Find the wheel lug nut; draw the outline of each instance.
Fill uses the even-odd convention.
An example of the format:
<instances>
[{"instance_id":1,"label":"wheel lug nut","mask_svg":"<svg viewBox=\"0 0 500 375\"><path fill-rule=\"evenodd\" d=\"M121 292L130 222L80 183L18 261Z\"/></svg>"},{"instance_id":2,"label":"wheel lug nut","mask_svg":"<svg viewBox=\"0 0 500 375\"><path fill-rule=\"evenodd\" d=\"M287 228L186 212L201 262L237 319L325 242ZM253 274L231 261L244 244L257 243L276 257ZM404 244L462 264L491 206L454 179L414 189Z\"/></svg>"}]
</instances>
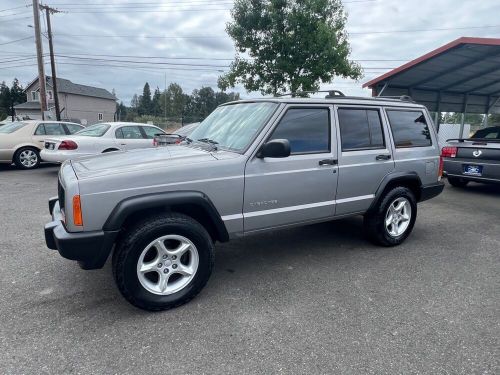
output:
<instances>
[{"instance_id":1,"label":"wheel lug nut","mask_svg":"<svg viewBox=\"0 0 500 375\"><path fill-rule=\"evenodd\" d=\"M176 263L175 265L174 263L172 266L173 269L176 269L177 267Z\"/></svg>"},{"instance_id":2,"label":"wheel lug nut","mask_svg":"<svg viewBox=\"0 0 500 375\"><path fill-rule=\"evenodd\" d=\"M167 255L163 255L163 259L167 259L169 257Z\"/></svg>"},{"instance_id":3,"label":"wheel lug nut","mask_svg":"<svg viewBox=\"0 0 500 375\"><path fill-rule=\"evenodd\" d=\"M173 257L172 255L172 260L174 260L178 258L174 255Z\"/></svg>"},{"instance_id":4,"label":"wheel lug nut","mask_svg":"<svg viewBox=\"0 0 500 375\"><path fill-rule=\"evenodd\" d=\"M162 267L162 263L158 263L157 267L160 268Z\"/></svg>"},{"instance_id":5,"label":"wheel lug nut","mask_svg":"<svg viewBox=\"0 0 500 375\"><path fill-rule=\"evenodd\" d=\"M168 273L169 272L168 268L165 268L163 271L164 273Z\"/></svg>"}]
</instances>

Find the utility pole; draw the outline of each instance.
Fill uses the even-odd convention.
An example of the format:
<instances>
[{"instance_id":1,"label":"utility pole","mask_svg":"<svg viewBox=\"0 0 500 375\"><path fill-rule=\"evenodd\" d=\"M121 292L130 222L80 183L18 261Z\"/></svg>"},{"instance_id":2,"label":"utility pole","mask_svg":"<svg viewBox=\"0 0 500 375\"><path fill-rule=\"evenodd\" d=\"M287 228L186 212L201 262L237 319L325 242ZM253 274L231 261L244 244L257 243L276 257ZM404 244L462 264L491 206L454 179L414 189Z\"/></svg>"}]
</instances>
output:
<instances>
[{"instance_id":1,"label":"utility pole","mask_svg":"<svg viewBox=\"0 0 500 375\"><path fill-rule=\"evenodd\" d=\"M44 119L44 114L47 109L46 92L46 82L44 69L43 54L43 48L42 44L41 35L39 13L39 7L38 0L33 0L34 27L35 31L36 48L38 68L39 84L39 90L40 106L42 119Z\"/></svg>"},{"instance_id":2,"label":"utility pole","mask_svg":"<svg viewBox=\"0 0 500 375\"><path fill-rule=\"evenodd\" d=\"M50 14L59 13L58 10L45 5L40 5L40 8L46 11L47 28L50 54L51 68L52 81L54 102L55 102L55 109L57 122L61 120L59 103L57 85L57 80L55 64L52 37L51 25L50 18Z\"/></svg>"}]
</instances>

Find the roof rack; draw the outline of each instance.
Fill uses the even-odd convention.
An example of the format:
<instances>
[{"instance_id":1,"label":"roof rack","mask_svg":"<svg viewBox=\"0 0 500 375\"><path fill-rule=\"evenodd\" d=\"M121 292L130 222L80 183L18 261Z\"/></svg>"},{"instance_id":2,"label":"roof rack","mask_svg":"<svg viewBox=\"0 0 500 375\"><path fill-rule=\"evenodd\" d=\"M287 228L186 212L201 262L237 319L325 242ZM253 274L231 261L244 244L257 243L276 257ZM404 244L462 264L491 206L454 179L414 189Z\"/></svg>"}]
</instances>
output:
<instances>
[{"instance_id":1,"label":"roof rack","mask_svg":"<svg viewBox=\"0 0 500 375\"><path fill-rule=\"evenodd\" d=\"M339 90L315 90L313 91L303 91L293 92L277 95L277 97L281 97L288 96L297 95L317 93L328 93L328 95L324 98L328 99L334 97L345 97L345 94Z\"/></svg>"},{"instance_id":2,"label":"roof rack","mask_svg":"<svg viewBox=\"0 0 500 375\"><path fill-rule=\"evenodd\" d=\"M376 99L381 99L379 100L388 99L393 99L410 102L416 103L414 99L411 96L407 95L402 95L400 96L378 96L373 98Z\"/></svg>"}]
</instances>

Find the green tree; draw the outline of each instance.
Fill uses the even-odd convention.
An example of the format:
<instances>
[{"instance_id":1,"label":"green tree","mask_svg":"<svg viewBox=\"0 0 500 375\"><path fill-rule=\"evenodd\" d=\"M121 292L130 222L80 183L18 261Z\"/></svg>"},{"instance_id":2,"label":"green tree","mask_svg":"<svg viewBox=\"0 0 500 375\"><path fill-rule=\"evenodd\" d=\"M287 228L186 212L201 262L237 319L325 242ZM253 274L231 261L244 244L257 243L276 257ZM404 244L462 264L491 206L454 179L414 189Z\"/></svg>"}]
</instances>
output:
<instances>
[{"instance_id":1,"label":"green tree","mask_svg":"<svg viewBox=\"0 0 500 375\"><path fill-rule=\"evenodd\" d=\"M117 105L116 112L118 121L124 121L127 117L128 110L127 108L122 101Z\"/></svg>"},{"instance_id":2,"label":"green tree","mask_svg":"<svg viewBox=\"0 0 500 375\"><path fill-rule=\"evenodd\" d=\"M160 104L161 96L160 89L157 87L155 90L152 100L151 107L151 114L155 116L160 116L161 114L161 102Z\"/></svg>"},{"instance_id":3,"label":"green tree","mask_svg":"<svg viewBox=\"0 0 500 375\"><path fill-rule=\"evenodd\" d=\"M345 27L347 18L340 0L236 0L231 12L233 21L227 24L226 30L235 42L237 53L228 73L219 78L218 85L223 90L241 83L249 91L259 91L263 94L276 94L288 92L311 91L318 90L321 83L331 82L335 76L358 79L362 74L361 67L348 59L350 52L347 33ZM250 59L243 58L240 54L248 55Z\"/></svg>"},{"instance_id":4,"label":"green tree","mask_svg":"<svg viewBox=\"0 0 500 375\"><path fill-rule=\"evenodd\" d=\"M150 86L149 86L148 82L146 82L143 89L143 93L139 100L138 114L140 115L151 114L152 108L152 102Z\"/></svg>"},{"instance_id":5,"label":"green tree","mask_svg":"<svg viewBox=\"0 0 500 375\"><path fill-rule=\"evenodd\" d=\"M4 80L0 85L0 120L2 120L6 118L10 113L10 90L8 86L6 84Z\"/></svg>"},{"instance_id":6,"label":"green tree","mask_svg":"<svg viewBox=\"0 0 500 375\"><path fill-rule=\"evenodd\" d=\"M167 113L167 117L175 119L180 119L185 110L186 100L186 96L183 91L180 85L176 83L170 83L167 89L162 95L162 107L163 113Z\"/></svg>"},{"instance_id":7,"label":"green tree","mask_svg":"<svg viewBox=\"0 0 500 375\"><path fill-rule=\"evenodd\" d=\"M490 114L488 117L488 123L489 125L493 125L500 126L500 114Z\"/></svg>"}]
</instances>

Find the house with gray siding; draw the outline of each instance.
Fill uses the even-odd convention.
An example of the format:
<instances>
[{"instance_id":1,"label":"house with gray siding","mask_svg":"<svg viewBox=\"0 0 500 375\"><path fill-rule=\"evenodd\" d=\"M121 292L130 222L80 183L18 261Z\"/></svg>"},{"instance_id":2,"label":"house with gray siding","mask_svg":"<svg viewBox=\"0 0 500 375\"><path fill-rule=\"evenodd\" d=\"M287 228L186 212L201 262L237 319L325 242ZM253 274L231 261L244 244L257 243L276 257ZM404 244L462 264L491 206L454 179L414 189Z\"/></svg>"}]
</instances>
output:
<instances>
[{"instance_id":1,"label":"house with gray siding","mask_svg":"<svg viewBox=\"0 0 500 375\"><path fill-rule=\"evenodd\" d=\"M56 119L55 110L54 95L58 95L61 118L65 120L77 121L85 125L89 125L100 122L108 122L115 120L116 104L117 98L111 93L105 89L80 84L76 84L67 79L57 78L57 87L58 93L54 93L52 77L46 76L46 84L49 118ZM27 102L14 106L15 114L18 118L25 119L41 119L39 87L38 77L28 85L25 91L27 96Z\"/></svg>"}]
</instances>

